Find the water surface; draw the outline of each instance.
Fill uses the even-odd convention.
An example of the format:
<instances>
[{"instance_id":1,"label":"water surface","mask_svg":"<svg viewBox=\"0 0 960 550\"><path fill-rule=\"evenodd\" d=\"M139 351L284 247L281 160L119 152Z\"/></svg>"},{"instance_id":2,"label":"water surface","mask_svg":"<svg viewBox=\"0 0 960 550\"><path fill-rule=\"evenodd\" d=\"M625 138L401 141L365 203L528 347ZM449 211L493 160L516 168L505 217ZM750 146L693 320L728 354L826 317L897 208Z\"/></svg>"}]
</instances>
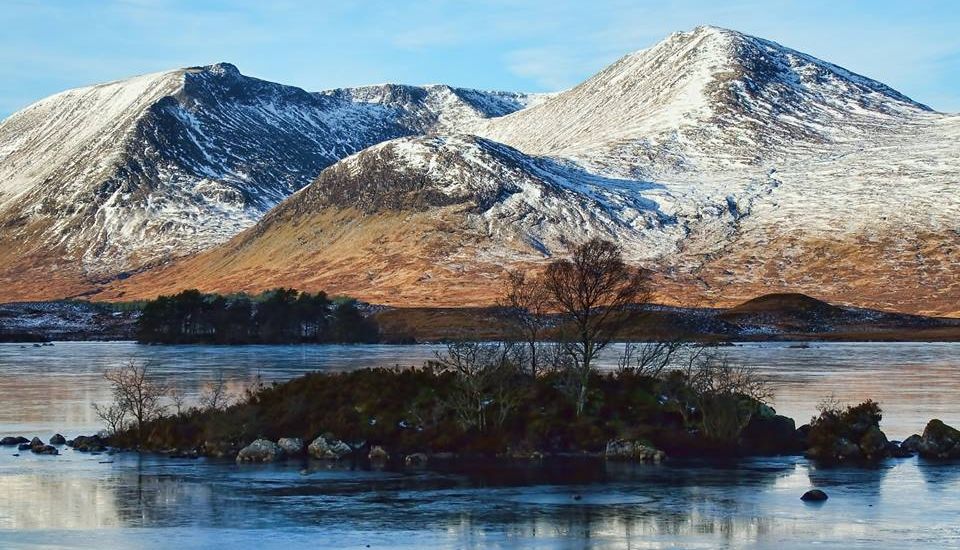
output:
<instances>
[{"instance_id":1,"label":"water surface","mask_svg":"<svg viewBox=\"0 0 960 550\"><path fill-rule=\"evenodd\" d=\"M818 469L799 458L757 459L727 463L669 462L659 467L549 460L546 464L455 464L428 471L363 471L308 462L265 466L238 466L228 461L171 459L130 454L86 455L66 450L60 457L18 456L8 448L0 450L0 547L197 548L232 545L282 548L296 544L345 548L499 548L669 548L762 547L766 548L960 546L960 464L928 463L918 459L892 460L874 469ZM110 398L101 372L130 360L147 361L194 396L221 370L233 391L239 391L259 375L266 381L287 379L307 371L420 364L440 348L429 346L141 346L130 343L59 343L51 348L0 344L0 434L40 435L90 433L98 426L89 404ZM756 367L775 381L777 410L803 421L813 414L816 403L830 392L842 400L878 399L885 410L883 427L892 438L919 431L932 416L960 426L960 344L814 344L808 349L765 343L723 349L734 359ZM801 503L798 496L811 487L824 488L832 498L820 506ZM608 369L615 365L615 350L601 362Z\"/></svg>"}]
</instances>

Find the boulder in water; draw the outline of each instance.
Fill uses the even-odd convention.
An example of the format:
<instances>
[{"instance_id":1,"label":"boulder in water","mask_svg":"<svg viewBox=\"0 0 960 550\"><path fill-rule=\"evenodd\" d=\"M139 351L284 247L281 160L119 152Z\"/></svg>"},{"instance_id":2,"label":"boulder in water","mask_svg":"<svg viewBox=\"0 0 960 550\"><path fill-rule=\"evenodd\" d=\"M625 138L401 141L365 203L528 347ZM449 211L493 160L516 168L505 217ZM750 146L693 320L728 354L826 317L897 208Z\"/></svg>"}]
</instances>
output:
<instances>
[{"instance_id":1,"label":"boulder in water","mask_svg":"<svg viewBox=\"0 0 960 550\"><path fill-rule=\"evenodd\" d=\"M7 436L0 439L0 446L11 446L29 443L29 440L21 436Z\"/></svg>"},{"instance_id":2,"label":"boulder in water","mask_svg":"<svg viewBox=\"0 0 960 550\"><path fill-rule=\"evenodd\" d=\"M616 439L608 442L605 449L604 457L610 460L630 460L634 461L659 463L666 458L666 454L662 451L646 445L637 441L621 439Z\"/></svg>"},{"instance_id":3,"label":"boulder in water","mask_svg":"<svg viewBox=\"0 0 960 550\"><path fill-rule=\"evenodd\" d=\"M932 458L936 459L960 457L960 431L952 427L945 424L937 419L929 421L925 428L917 449L923 458Z\"/></svg>"},{"instance_id":4,"label":"boulder in water","mask_svg":"<svg viewBox=\"0 0 960 550\"><path fill-rule=\"evenodd\" d=\"M63 445L67 442L64 436L60 434L56 434L50 439L49 443L52 445Z\"/></svg>"},{"instance_id":5,"label":"boulder in water","mask_svg":"<svg viewBox=\"0 0 960 550\"><path fill-rule=\"evenodd\" d=\"M383 465L390 461L390 457L389 453L381 446L377 445L371 448L368 454L368 458L372 464L379 465Z\"/></svg>"},{"instance_id":6,"label":"boulder in water","mask_svg":"<svg viewBox=\"0 0 960 550\"><path fill-rule=\"evenodd\" d=\"M275 443L266 439L257 439L247 446L241 449L236 458L236 462L249 462L262 463L273 462L283 457L283 450Z\"/></svg>"},{"instance_id":7,"label":"boulder in water","mask_svg":"<svg viewBox=\"0 0 960 550\"><path fill-rule=\"evenodd\" d=\"M351 453L352 450L350 446L328 434L319 436L311 442L308 448L309 455L318 459L333 460L337 460Z\"/></svg>"},{"instance_id":8,"label":"boulder in water","mask_svg":"<svg viewBox=\"0 0 960 550\"><path fill-rule=\"evenodd\" d=\"M814 489L806 492L801 496L801 501L814 502L820 502L825 501L829 498L827 494L823 491L818 489Z\"/></svg>"},{"instance_id":9,"label":"boulder in water","mask_svg":"<svg viewBox=\"0 0 960 550\"><path fill-rule=\"evenodd\" d=\"M883 432L877 426L871 426L861 438L859 442L860 452L869 460L875 460L883 458L889 455L889 442Z\"/></svg>"},{"instance_id":10,"label":"boulder in water","mask_svg":"<svg viewBox=\"0 0 960 550\"><path fill-rule=\"evenodd\" d=\"M286 456L298 456L304 453L305 448L303 440L300 438L295 438L286 437L278 439L277 444L283 451Z\"/></svg>"},{"instance_id":11,"label":"boulder in water","mask_svg":"<svg viewBox=\"0 0 960 550\"><path fill-rule=\"evenodd\" d=\"M78 436L74 439L66 442L67 446L72 447L74 450L82 452L101 452L106 450L106 443L102 438L96 435L91 436Z\"/></svg>"},{"instance_id":12,"label":"boulder in water","mask_svg":"<svg viewBox=\"0 0 960 550\"><path fill-rule=\"evenodd\" d=\"M764 415L754 415L741 433L740 440L740 447L746 454L755 455L786 455L799 453L805 446L805 438L799 435L793 419L785 416L773 414Z\"/></svg>"},{"instance_id":13,"label":"boulder in water","mask_svg":"<svg viewBox=\"0 0 960 550\"><path fill-rule=\"evenodd\" d=\"M236 456L238 450L236 445L234 443L226 441L204 441L204 442L200 450L202 454L217 458L231 457Z\"/></svg>"},{"instance_id":14,"label":"boulder in water","mask_svg":"<svg viewBox=\"0 0 960 550\"><path fill-rule=\"evenodd\" d=\"M31 446L31 450L34 454L49 455L58 455L59 453L58 449L54 446L40 443L40 445L36 446Z\"/></svg>"},{"instance_id":15,"label":"boulder in water","mask_svg":"<svg viewBox=\"0 0 960 550\"><path fill-rule=\"evenodd\" d=\"M410 467L425 467L428 461L428 456L424 453L413 453L405 456L404 461L405 466Z\"/></svg>"},{"instance_id":16,"label":"boulder in water","mask_svg":"<svg viewBox=\"0 0 960 550\"><path fill-rule=\"evenodd\" d=\"M900 448L903 450L909 451L913 453L917 452L919 449L921 441L921 436L917 434L913 434L907 438L900 444Z\"/></svg>"},{"instance_id":17,"label":"boulder in water","mask_svg":"<svg viewBox=\"0 0 960 550\"><path fill-rule=\"evenodd\" d=\"M898 441L890 441L888 444L886 453L889 456L896 458L907 458L911 457L916 453L909 449L902 447L902 443Z\"/></svg>"}]
</instances>

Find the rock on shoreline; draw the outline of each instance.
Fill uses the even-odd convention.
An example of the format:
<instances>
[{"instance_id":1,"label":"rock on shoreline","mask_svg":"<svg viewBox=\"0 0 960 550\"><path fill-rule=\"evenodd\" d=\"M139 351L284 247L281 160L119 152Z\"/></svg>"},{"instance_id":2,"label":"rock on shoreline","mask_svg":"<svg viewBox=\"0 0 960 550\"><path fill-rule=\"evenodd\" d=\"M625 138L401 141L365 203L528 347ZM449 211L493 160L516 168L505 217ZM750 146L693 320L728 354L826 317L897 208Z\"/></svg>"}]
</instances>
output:
<instances>
[{"instance_id":1,"label":"rock on shoreline","mask_svg":"<svg viewBox=\"0 0 960 550\"><path fill-rule=\"evenodd\" d=\"M329 434L325 434L319 436L311 442L308 448L309 455L314 458L328 460L338 460L348 455L352 452L352 448L347 444Z\"/></svg>"},{"instance_id":2,"label":"rock on shoreline","mask_svg":"<svg viewBox=\"0 0 960 550\"><path fill-rule=\"evenodd\" d=\"M604 458L611 460L629 460L633 461L659 463L666 459L666 454L662 451L639 442L621 439L616 439L608 442L605 449Z\"/></svg>"},{"instance_id":3,"label":"rock on shoreline","mask_svg":"<svg viewBox=\"0 0 960 550\"><path fill-rule=\"evenodd\" d=\"M236 457L236 462L251 462L260 463L273 462L284 457L284 451L280 446L273 442L266 439L257 439L245 447L240 450Z\"/></svg>"},{"instance_id":4,"label":"rock on shoreline","mask_svg":"<svg viewBox=\"0 0 960 550\"><path fill-rule=\"evenodd\" d=\"M960 431L944 423L938 419L933 419L927 424L917 445L920 456L924 458L937 459L960 458Z\"/></svg>"}]
</instances>

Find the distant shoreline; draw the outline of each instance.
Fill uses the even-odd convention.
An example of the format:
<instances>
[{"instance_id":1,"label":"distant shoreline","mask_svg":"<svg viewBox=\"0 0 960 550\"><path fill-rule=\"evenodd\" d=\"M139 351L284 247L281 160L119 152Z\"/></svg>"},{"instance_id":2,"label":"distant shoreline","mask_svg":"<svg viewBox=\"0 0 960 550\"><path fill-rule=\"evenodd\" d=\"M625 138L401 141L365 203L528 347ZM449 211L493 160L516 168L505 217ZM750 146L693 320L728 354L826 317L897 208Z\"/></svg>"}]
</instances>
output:
<instances>
[{"instance_id":1,"label":"distant shoreline","mask_svg":"<svg viewBox=\"0 0 960 550\"><path fill-rule=\"evenodd\" d=\"M732 308L685 308L653 304L638 306L644 310L639 322L627 327L620 341L683 340L714 344L738 342L960 342L960 319L922 316L832 305L801 294L773 294L759 297ZM62 341L135 341L139 309L94 302L69 301L0 303L0 342L29 344ZM494 307L387 307L368 305L368 316L377 322L380 332L379 344L441 343L453 340L498 340L506 338L508 333L503 315ZM223 345L256 345L251 341Z\"/></svg>"}]
</instances>

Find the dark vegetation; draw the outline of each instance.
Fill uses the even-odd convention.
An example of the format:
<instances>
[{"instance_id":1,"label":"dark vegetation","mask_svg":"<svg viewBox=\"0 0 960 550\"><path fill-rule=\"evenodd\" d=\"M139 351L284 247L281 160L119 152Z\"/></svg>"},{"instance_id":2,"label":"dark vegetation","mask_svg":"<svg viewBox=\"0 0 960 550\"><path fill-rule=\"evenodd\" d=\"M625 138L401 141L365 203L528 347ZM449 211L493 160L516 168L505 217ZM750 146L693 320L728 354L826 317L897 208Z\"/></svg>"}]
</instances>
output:
<instances>
[{"instance_id":1,"label":"dark vegetation","mask_svg":"<svg viewBox=\"0 0 960 550\"><path fill-rule=\"evenodd\" d=\"M314 294L279 288L256 295L238 294L226 296L215 294L204 294L196 290L187 290L172 296L162 296L144 304L137 328L137 336L140 342L172 344L195 343L230 344L263 343L332 343L375 342L379 340L379 331L375 321L363 313L355 300L331 300L322 292Z\"/></svg>"},{"instance_id":2,"label":"dark vegetation","mask_svg":"<svg viewBox=\"0 0 960 550\"><path fill-rule=\"evenodd\" d=\"M626 341L679 340L706 342L771 340L828 341L960 341L960 319L928 317L837 306L800 294L770 294L753 299L735 307L726 309L669 307L652 304L638 306L642 311L620 330L617 339ZM497 307L477 308L390 308L379 311L374 315L381 329L382 338L388 341L444 341L468 339L490 340L505 338L515 331L508 300L504 300ZM543 338L549 339L555 329L555 323L548 319L547 327L540 329Z\"/></svg>"},{"instance_id":3,"label":"dark vegetation","mask_svg":"<svg viewBox=\"0 0 960 550\"><path fill-rule=\"evenodd\" d=\"M882 416L881 408L876 402L869 400L859 404L844 407L832 399L826 399L819 407L819 414L812 419L809 427L807 456L826 462L861 461L874 461L890 456L899 450L898 446L891 444L879 427Z\"/></svg>"},{"instance_id":4,"label":"dark vegetation","mask_svg":"<svg viewBox=\"0 0 960 550\"><path fill-rule=\"evenodd\" d=\"M380 445L402 454L418 452L524 456L537 453L602 453L609 440L628 439L661 448L672 454L735 453L747 451L750 442L741 441L741 432L750 422L762 422L762 402L722 382L734 379L728 367L706 358L690 371L666 371L658 375L648 370L624 369L611 373L590 372L589 399L582 411L566 387L565 374L554 370L533 378L517 369L514 363L502 360L504 348L493 350L470 343L457 360L448 354L421 368L393 369L367 369L346 373L313 373L282 384L249 388L237 403L222 408L200 407L150 420L139 430L136 421L110 438L113 445L154 449L195 449L202 453L226 446L234 451L257 438L299 437L309 440L327 432L358 447Z\"/></svg>"}]
</instances>

